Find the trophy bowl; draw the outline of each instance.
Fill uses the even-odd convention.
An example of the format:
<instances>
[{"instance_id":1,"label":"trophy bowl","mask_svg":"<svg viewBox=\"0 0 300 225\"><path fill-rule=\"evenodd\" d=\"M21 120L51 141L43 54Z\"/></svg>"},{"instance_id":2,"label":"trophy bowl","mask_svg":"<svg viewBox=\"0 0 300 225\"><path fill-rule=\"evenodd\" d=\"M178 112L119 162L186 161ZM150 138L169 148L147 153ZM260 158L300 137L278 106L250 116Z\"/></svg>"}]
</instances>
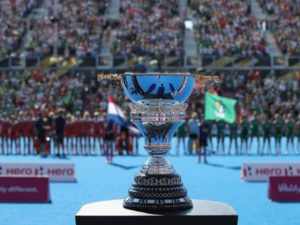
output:
<instances>
[{"instance_id":1,"label":"trophy bowl","mask_svg":"<svg viewBox=\"0 0 300 225\"><path fill-rule=\"evenodd\" d=\"M142 134L145 140L144 148L148 151L149 157L142 169L136 175L123 204L125 208L142 211L162 211L183 210L192 208L192 203L183 184L180 176L166 158L167 151L171 149L171 140L178 127L185 121L187 104L185 102L192 92L195 81L195 77L187 73L124 73L121 78L121 83L125 93L132 102L129 105L131 112L131 119L136 125Z\"/></svg>"},{"instance_id":2,"label":"trophy bowl","mask_svg":"<svg viewBox=\"0 0 300 225\"><path fill-rule=\"evenodd\" d=\"M126 73L122 75L121 81L124 91L126 95L132 102L136 102L142 100L150 100L157 99L170 100L174 100L179 102L183 102L187 100L191 93L194 85L195 79L193 75L186 73L175 73L171 74L161 73Z\"/></svg>"}]
</instances>

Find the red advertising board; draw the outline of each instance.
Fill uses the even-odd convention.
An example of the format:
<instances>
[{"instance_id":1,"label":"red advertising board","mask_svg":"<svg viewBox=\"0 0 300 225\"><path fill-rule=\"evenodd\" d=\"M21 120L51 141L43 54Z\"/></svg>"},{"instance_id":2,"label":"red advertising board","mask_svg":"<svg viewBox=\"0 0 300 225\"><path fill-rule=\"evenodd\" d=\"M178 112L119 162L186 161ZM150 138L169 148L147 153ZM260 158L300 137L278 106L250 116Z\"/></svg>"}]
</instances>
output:
<instances>
[{"instance_id":1,"label":"red advertising board","mask_svg":"<svg viewBox=\"0 0 300 225\"><path fill-rule=\"evenodd\" d=\"M276 176L272 177L269 177L269 199L273 201L286 202L291 202L300 201L300 176L287 177L285 176Z\"/></svg>"},{"instance_id":2,"label":"red advertising board","mask_svg":"<svg viewBox=\"0 0 300 225\"><path fill-rule=\"evenodd\" d=\"M12 176L8 177L2 176L4 177L0 177L0 202L50 202L49 189L49 176L38 176L30 177Z\"/></svg>"}]
</instances>

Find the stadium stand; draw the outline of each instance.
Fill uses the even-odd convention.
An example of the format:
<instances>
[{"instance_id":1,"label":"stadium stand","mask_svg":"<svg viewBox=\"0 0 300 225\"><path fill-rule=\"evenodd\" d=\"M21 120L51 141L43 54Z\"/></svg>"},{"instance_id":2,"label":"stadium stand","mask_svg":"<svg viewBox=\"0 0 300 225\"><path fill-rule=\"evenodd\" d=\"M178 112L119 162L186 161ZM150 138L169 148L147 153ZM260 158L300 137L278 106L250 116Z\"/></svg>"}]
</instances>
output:
<instances>
[{"instance_id":1,"label":"stadium stand","mask_svg":"<svg viewBox=\"0 0 300 225\"><path fill-rule=\"evenodd\" d=\"M239 99L237 107L238 122L245 117L250 121L257 116L263 121L266 117L273 121L277 116L283 121L291 115L297 118L300 111L300 75L299 71L300 65L299 1L257 0L256 7L260 7L265 15L265 22L253 15L251 0L192 0L184 1L174 0L170 1L162 0L147 1L137 0L121 0L115 7L111 7L111 1L81 0L52 0L48 1L26 0L2 0L0 5L0 107L2 120L19 120L25 114L34 119L40 114L55 112L62 107L72 117L82 118L87 112L91 115L97 114L104 115L107 105L107 95L113 92L119 105L127 110L127 102L121 91L108 82L96 80L96 73L106 71L175 71L190 70L193 74L201 65L208 74L219 75L220 83L209 85L206 90L213 90L223 96ZM185 50L186 19L192 21L193 33L189 38L194 38L197 44L197 55L190 58L192 67L187 67L188 57ZM188 111L190 115L195 111L202 116L204 90L195 90L190 99ZM265 34L266 29L282 53L275 57L269 50ZM109 56L101 56L101 43L108 41L112 43ZM107 16L109 7L118 17Z\"/></svg>"},{"instance_id":2,"label":"stadium stand","mask_svg":"<svg viewBox=\"0 0 300 225\"><path fill-rule=\"evenodd\" d=\"M112 48L113 54L119 55L120 54L142 56L157 57L157 55L164 55L168 56L175 55L179 55L183 54L183 34L184 30L182 18L179 17L178 4L176 0L172 1L122 1L120 9L121 14L120 19L120 23L116 33L113 49Z\"/></svg>"},{"instance_id":3,"label":"stadium stand","mask_svg":"<svg viewBox=\"0 0 300 225\"><path fill-rule=\"evenodd\" d=\"M40 3L36 0L24 0L14 1L4 0L0 2L0 59L6 56L6 55L10 55L14 56L20 53L19 51L22 42L22 38L26 32L27 25L26 18L31 12L34 8L38 7Z\"/></svg>"},{"instance_id":4,"label":"stadium stand","mask_svg":"<svg viewBox=\"0 0 300 225\"><path fill-rule=\"evenodd\" d=\"M300 55L300 35L299 30L300 24L299 20L300 6L300 1L291 1L285 0L279 1L273 0L269 1L263 0L259 0L260 5L265 11L274 18L270 21L270 28L273 32L277 42L280 47L281 51L285 54L292 55Z\"/></svg>"},{"instance_id":5,"label":"stadium stand","mask_svg":"<svg viewBox=\"0 0 300 225\"><path fill-rule=\"evenodd\" d=\"M56 38L56 33L54 23L57 23L57 36L58 54L67 57L72 56L83 57L89 54L89 55L93 56L98 52L105 24L105 20L101 17L104 13L107 6L107 1L92 1L94 0L85 1L59 0L56 6L53 1L45 1L43 8L47 12L45 17L36 21L32 21L28 34L27 40L25 44L26 48L26 55L39 55L46 56L44 55L54 54L54 50Z\"/></svg>"},{"instance_id":6,"label":"stadium stand","mask_svg":"<svg viewBox=\"0 0 300 225\"><path fill-rule=\"evenodd\" d=\"M254 56L264 54L266 53L265 48L265 42L263 32L256 20L251 14L250 4L248 0L241 1L237 0L231 1L210 1L190 1L190 6L193 10L194 18L196 22L195 34L198 41L199 49L199 53L203 55L232 56L230 55L247 56Z\"/></svg>"}]
</instances>

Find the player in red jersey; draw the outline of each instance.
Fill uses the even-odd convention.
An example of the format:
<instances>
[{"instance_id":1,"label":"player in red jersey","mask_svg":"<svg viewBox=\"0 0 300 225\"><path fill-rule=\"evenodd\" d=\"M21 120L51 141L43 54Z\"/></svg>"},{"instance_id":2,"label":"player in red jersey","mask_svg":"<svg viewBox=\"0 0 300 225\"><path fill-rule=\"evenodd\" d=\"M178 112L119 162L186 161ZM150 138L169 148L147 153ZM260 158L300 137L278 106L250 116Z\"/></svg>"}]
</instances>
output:
<instances>
[{"instance_id":1,"label":"player in red jersey","mask_svg":"<svg viewBox=\"0 0 300 225\"><path fill-rule=\"evenodd\" d=\"M1 116L0 121L0 135L2 140L1 141L1 154L4 154L8 155L10 151L9 150L9 127L10 125L5 113Z\"/></svg>"},{"instance_id":2,"label":"player in red jersey","mask_svg":"<svg viewBox=\"0 0 300 225\"><path fill-rule=\"evenodd\" d=\"M33 143L34 131L34 118L32 115L31 117L29 113L25 115L24 120L24 152L27 152L27 154L36 154L33 147Z\"/></svg>"},{"instance_id":3,"label":"player in red jersey","mask_svg":"<svg viewBox=\"0 0 300 225\"><path fill-rule=\"evenodd\" d=\"M85 121L85 136L87 148L86 151L88 155L95 155L95 147L93 137L94 123L94 119L95 118L91 117L90 113L87 113L87 115Z\"/></svg>"},{"instance_id":4,"label":"player in red jersey","mask_svg":"<svg viewBox=\"0 0 300 225\"><path fill-rule=\"evenodd\" d=\"M99 130L98 134L99 140L99 148L100 148L99 150L101 155L104 155L104 138L105 132L104 128L103 117L101 117L101 118L98 122L99 126Z\"/></svg>"},{"instance_id":5,"label":"player in red jersey","mask_svg":"<svg viewBox=\"0 0 300 225\"><path fill-rule=\"evenodd\" d=\"M96 111L93 116L90 120L89 133L89 140L91 145L91 149L90 151L92 155L96 155L96 139L97 141L96 132L97 118L98 114Z\"/></svg>"},{"instance_id":6,"label":"player in red jersey","mask_svg":"<svg viewBox=\"0 0 300 225\"><path fill-rule=\"evenodd\" d=\"M125 150L127 155L132 155L132 143L131 136L129 134L129 130L127 126L120 126L120 131L116 143L116 148L118 151L119 155L123 155L124 150Z\"/></svg>"},{"instance_id":7,"label":"player in red jersey","mask_svg":"<svg viewBox=\"0 0 300 225\"><path fill-rule=\"evenodd\" d=\"M81 151L82 155L89 155L91 150L90 133L90 129L91 123L90 116L89 112L85 111L83 115L83 118L81 122L80 132L81 142Z\"/></svg>"},{"instance_id":8,"label":"player in red jersey","mask_svg":"<svg viewBox=\"0 0 300 225\"><path fill-rule=\"evenodd\" d=\"M73 130L72 125L73 125L71 121L71 114L67 114L66 118L66 122L64 130L64 136L66 140L66 146L65 150L67 154L70 154L74 149L72 145L72 131L73 133L72 128ZM68 150L71 149L71 151Z\"/></svg>"},{"instance_id":9,"label":"player in red jersey","mask_svg":"<svg viewBox=\"0 0 300 225\"><path fill-rule=\"evenodd\" d=\"M95 112L94 124L94 128L93 133L95 143L98 143L99 149L101 155L104 155L103 137L104 135L103 118L100 117L98 112Z\"/></svg>"},{"instance_id":10,"label":"player in red jersey","mask_svg":"<svg viewBox=\"0 0 300 225\"><path fill-rule=\"evenodd\" d=\"M49 115L45 117L46 121L45 126L47 127L46 132L46 149L45 147L46 152L48 155L51 154L51 150L54 156L56 154L54 149L51 149L52 144L50 143L54 142L55 132L55 122L54 113L55 112L51 111L47 114Z\"/></svg>"},{"instance_id":11,"label":"player in red jersey","mask_svg":"<svg viewBox=\"0 0 300 225\"><path fill-rule=\"evenodd\" d=\"M104 132L105 130L104 139L104 150L106 157L106 162L110 164L112 163L113 159L114 145L115 141L116 127L115 123L112 121L108 121L107 118L105 118L104 123Z\"/></svg>"},{"instance_id":12,"label":"player in red jersey","mask_svg":"<svg viewBox=\"0 0 300 225\"><path fill-rule=\"evenodd\" d=\"M77 138L76 133L76 129L75 125L76 119L73 115L71 115L69 121L70 125L69 123L70 129L69 127L70 131L70 136L71 150L73 155L79 154L77 152L76 140Z\"/></svg>"},{"instance_id":13,"label":"player in red jersey","mask_svg":"<svg viewBox=\"0 0 300 225\"><path fill-rule=\"evenodd\" d=\"M299 155L300 153L300 116L299 114L297 120L296 125L297 139L297 149L296 151Z\"/></svg>"},{"instance_id":14,"label":"player in red jersey","mask_svg":"<svg viewBox=\"0 0 300 225\"><path fill-rule=\"evenodd\" d=\"M18 129L19 122L16 116L15 115L11 115L10 120L10 131L9 135L10 135L11 142L10 149L11 147L11 152L14 152L15 155L19 155L20 153L20 141L19 136L20 138L19 131L19 127Z\"/></svg>"},{"instance_id":15,"label":"player in red jersey","mask_svg":"<svg viewBox=\"0 0 300 225\"><path fill-rule=\"evenodd\" d=\"M54 119L55 131L55 155L60 156L61 154L64 158L67 154L67 153L64 146L64 133L66 121L64 115L64 113L62 109L60 109L57 114L56 118Z\"/></svg>"},{"instance_id":16,"label":"player in red jersey","mask_svg":"<svg viewBox=\"0 0 300 225\"><path fill-rule=\"evenodd\" d=\"M4 153L4 143L3 128L2 122L3 120L3 116L4 115L0 114L0 143L1 141L0 154L3 155Z\"/></svg>"},{"instance_id":17,"label":"player in red jersey","mask_svg":"<svg viewBox=\"0 0 300 225\"><path fill-rule=\"evenodd\" d=\"M28 154L25 144L25 136L26 122L24 117L24 113L22 111L19 113L18 120L18 127L17 125L19 135L19 139L20 145L23 144L23 148L20 148L20 153L24 155L27 155Z\"/></svg>"},{"instance_id":18,"label":"player in red jersey","mask_svg":"<svg viewBox=\"0 0 300 225\"><path fill-rule=\"evenodd\" d=\"M86 111L83 115L83 117L80 123L81 124L80 129L81 146L81 153L82 155L86 155L88 154L87 151L87 129L88 125L87 120L87 115Z\"/></svg>"},{"instance_id":19,"label":"player in red jersey","mask_svg":"<svg viewBox=\"0 0 300 225\"><path fill-rule=\"evenodd\" d=\"M81 117L79 110L77 113L76 111L76 115L73 125L74 132L76 143L76 154L80 154L82 149L81 132L81 124L82 120Z\"/></svg>"}]
</instances>

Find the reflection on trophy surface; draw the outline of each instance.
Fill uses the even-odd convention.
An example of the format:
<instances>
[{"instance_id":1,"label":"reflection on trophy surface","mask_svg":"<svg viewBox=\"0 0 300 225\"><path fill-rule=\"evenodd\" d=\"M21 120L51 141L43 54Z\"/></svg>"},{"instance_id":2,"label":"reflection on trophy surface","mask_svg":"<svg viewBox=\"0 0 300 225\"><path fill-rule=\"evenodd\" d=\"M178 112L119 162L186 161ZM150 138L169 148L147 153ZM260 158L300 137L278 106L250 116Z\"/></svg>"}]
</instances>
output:
<instances>
[{"instance_id":1,"label":"reflection on trophy surface","mask_svg":"<svg viewBox=\"0 0 300 225\"><path fill-rule=\"evenodd\" d=\"M145 143L144 148L149 152L149 157L142 169L135 177L132 185L129 190L129 196L125 199L123 204L126 208L144 211L163 210L184 210L192 207L192 203L190 199L187 195L187 191L182 183L180 175L176 173L172 166L165 158L167 151L171 149L171 140L176 130L185 121L185 112L187 105L184 101L189 97L193 89L195 79L193 75L182 73L148 73L144 74L138 73L126 73L121 77L121 82L125 93L132 103L130 103L131 115L132 120L142 133L145 139Z\"/></svg>"}]
</instances>

